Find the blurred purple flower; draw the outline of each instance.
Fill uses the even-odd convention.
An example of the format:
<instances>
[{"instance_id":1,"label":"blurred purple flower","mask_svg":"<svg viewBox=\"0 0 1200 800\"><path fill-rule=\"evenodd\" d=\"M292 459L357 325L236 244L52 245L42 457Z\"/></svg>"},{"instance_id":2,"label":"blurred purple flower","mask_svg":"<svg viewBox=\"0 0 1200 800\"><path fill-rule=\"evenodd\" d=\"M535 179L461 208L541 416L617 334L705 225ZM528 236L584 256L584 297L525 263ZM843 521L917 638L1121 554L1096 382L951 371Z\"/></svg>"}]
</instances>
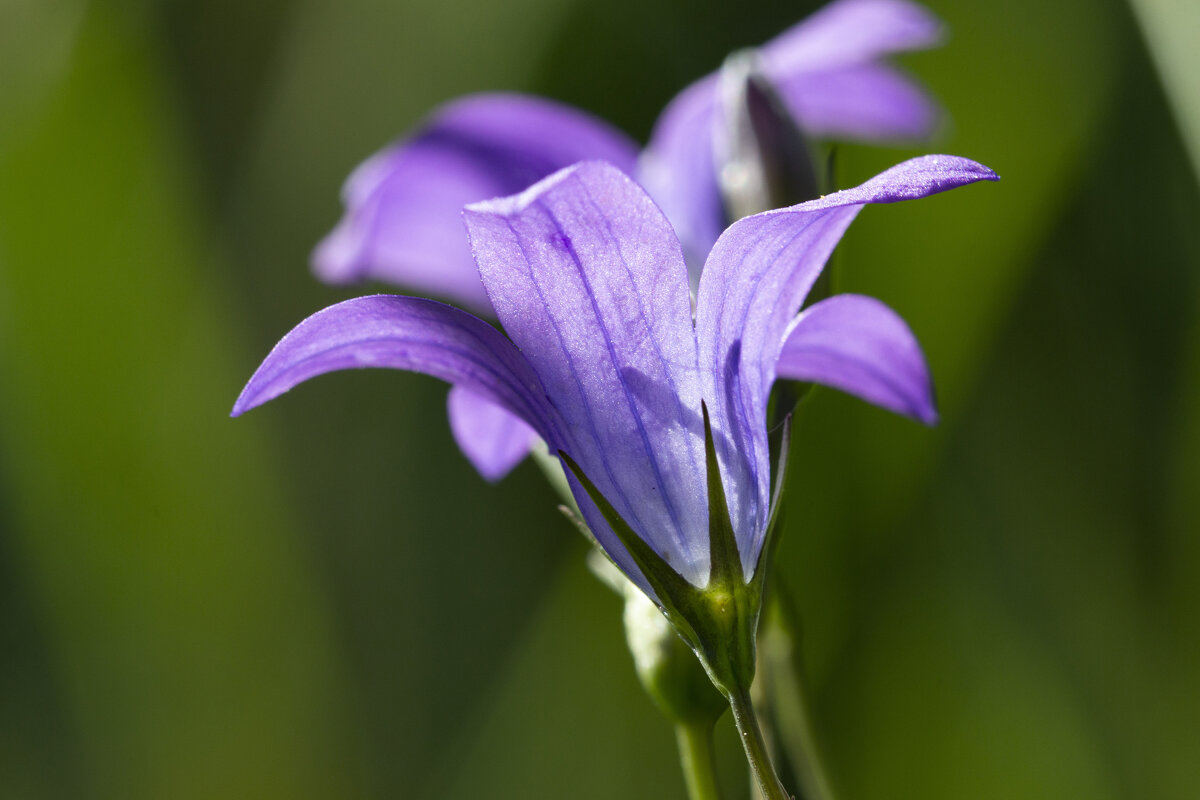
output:
<instances>
[{"instance_id":1,"label":"blurred purple flower","mask_svg":"<svg viewBox=\"0 0 1200 800\"><path fill-rule=\"evenodd\" d=\"M350 176L343 191L347 214L313 254L317 275L332 284L375 278L441 295L485 312L489 307L461 233L460 210L468 203L518 192L552 172L582 160L605 160L635 176L665 210L688 252L704 257L726 225L715 175L714 148L720 100L715 72L686 88L666 106L640 159L637 144L615 128L583 111L542 98L512 94L480 94L459 99L437 110L412 136L371 157ZM805 131L818 136L871 141L924 138L939 119L935 105L905 74L882 60L890 54L929 47L940 39L942 24L922 7L903 0L837 0L758 49L762 70Z\"/></svg>"},{"instance_id":2,"label":"blurred purple flower","mask_svg":"<svg viewBox=\"0 0 1200 800\"><path fill-rule=\"evenodd\" d=\"M686 88L664 110L644 151L620 131L582 111L539 98L510 94L481 94L457 100L436 111L413 136L382 151L357 168L344 187L345 216L313 253L317 276L334 284L374 278L447 299L479 312L491 312L488 300L462 233L461 210L468 203L518 192L554 171L583 160L606 160L639 179L666 213L682 243L687 263L697 272L728 221L717 180L716 154L721 101L715 73ZM802 128L813 135L870 140L911 139L928 136L940 116L934 104L907 76L883 60L887 55L932 46L941 36L942 24L922 7L902 0L838 0L760 48L756 62ZM485 400L461 389L449 398L448 409L457 443L485 478L497 481L524 457L533 441L525 426Z\"/></svg>"},{"instance_id":3,"label":"blurred purple flower","mask_svg":"<svg viewBox=\"0 0 1200 800\"><path fill-rule=\"evenodd\" d=\"M693 315L687 271L680 244L666 217L639 185L607 163L587 162L559 171L519 195L475 204L464 211L470 240L486 292L508 338L480 318L429 299L376 294L326 308L301 323L273 349L238 398L232 413L242 413L321 373L352 367L387 367L428 373L503 410L574 461L621 518L678 574L698 588L707 585L710 565L703 401L711 418L715 450L741 563L753 573L770 513L766 414L768 393L777 376L829 384L901 413L929 422L936 416L926 363L902 319L880 302L858 295L835 295L797 313L837 242L864 204L912 199L997 176L983 165L954 156L927 156L902 163L858 187L802 204L745 218L724 231L707 259ZM651 597L654 591L575 475L568 471L573 493L593 533L617 564Z\"/></svg>"}]
</instances>

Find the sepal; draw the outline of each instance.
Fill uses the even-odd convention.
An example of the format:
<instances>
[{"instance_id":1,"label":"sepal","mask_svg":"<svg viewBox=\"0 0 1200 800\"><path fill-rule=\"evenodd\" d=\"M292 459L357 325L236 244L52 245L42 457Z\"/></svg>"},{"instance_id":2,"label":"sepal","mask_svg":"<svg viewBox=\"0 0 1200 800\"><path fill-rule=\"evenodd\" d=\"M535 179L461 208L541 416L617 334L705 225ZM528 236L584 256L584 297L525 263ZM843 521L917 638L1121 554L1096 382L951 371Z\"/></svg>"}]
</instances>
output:
<instances>
[{"instance_id":1,"label":"sepal","mask_svg":"<svg viewBox=\"0 0 1200 800\"><path fill-rule=\"evenodd\" d=\"M654 599L662 613L700 660L713 684L727 698L746 694L753 680L756 656L755 641L764 585L761 575L766 563L761 556L754 575L747 581L730 518L707 408L703 403L709 508L710 574L705 587L697 587L685 579L624 521L572 458L562 450L558 454L575 476L626 549L655 593ZM782 474L775 490L778 497L782 481Z\"/></svg>"},{"instance_id":2,"label":"sepal","mask_svg":"<svg viewBox=\"0 0 1200 800\"><path fill-rule=\"evenodd\" d=\"M760 599L765 593L765 577L770 568L782 525L780 525L789 458L792 428L792 414L788 413L783 419L770 508L764 541L750 583L757 586L757 592Z\"/></svg>"},{"instance_id":3,"label":"sepal","mask_svg":"<svg viewBox=\"0 0 1200 800\"><path fill-rule=\"evenodd\" d=\"M668 619L694 649L697 638L688 618L681 610L680 605L687 606L687 600L695 593L700 591L677 572L643 539L628 525L569 454L560 450L558 454L580 483L654 591L659 606Z\"/></svg>"},{"instance_id":4,"label":"sepal","mask_svg":"<svg viewBox=\"0 0 1200 800\"><path fill-rule=\"evenodd\" d=\"M762 595L746 578L728 508L707 405L701 402L704 425L707 481L709 508L710 558L710 578L697 612L700 626L704 632L702 645L708 658L706 664L718 688L727 694L736 687L748 689L753 680L756 657L756 634Z\"/></svg>"},{"instance_id":5,"label":"sepal","mask_svg":"<svg viewBox=\"0 0 1200 800\"><path fill-rule=\"evenodd\" d=\"M595 548L588 555L587 562L590 570L624 600L623 619L626 639L639 680L657 707L676 726L712 726L728 707L724 697L716 690L696 656L653 602L619 570L603 550Z\"/></svg>"},{"instance_id":6,"label":"sepal","mask_svg":"<svg viewBox=\"0 0 1200 800\"><path fill-rule=\"evenodd\" d=\"M626 592L623 618L627 641L640 682L658 707L674 724L714 724L728 707L728 703L714 686L695 654L647 596L627 581L629 588Z\"/></svg>"}]
</instances>

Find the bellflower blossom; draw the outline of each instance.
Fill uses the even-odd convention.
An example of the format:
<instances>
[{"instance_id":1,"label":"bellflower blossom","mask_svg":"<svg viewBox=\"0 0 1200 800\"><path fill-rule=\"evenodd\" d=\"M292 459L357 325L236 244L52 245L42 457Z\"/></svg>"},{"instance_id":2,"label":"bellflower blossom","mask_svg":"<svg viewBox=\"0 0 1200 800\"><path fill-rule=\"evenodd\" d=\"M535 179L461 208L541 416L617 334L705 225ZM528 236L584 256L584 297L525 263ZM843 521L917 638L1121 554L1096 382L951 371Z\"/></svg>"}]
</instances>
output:
<instances>
[{"instance_id":1,"label":"bellflower blossom","mask_svg":"<svg viewBox=\"0 0 1200 800\"><path fill-rule=\"evenodd\" d=\"M467 203L517 192L552 172L581 160L606 160L639 180L667 215L681 241L694 289L707 254L732 217L722 198L719 175L727 97L719 90L720 74L710 75L685 88L663 111L644 150L618 130L580 110L540 98L511 94L481 94L454 101L434 113L414 135L367 160L349 178L343 190L346 214L313 254L317 276L334 284L374 278L450 299L475 311L490 312L490 303L461 232L460 211ZM802 130L814 136L872 141L925 138L940 118L936 106L910 78L884 60L889 55L933 46L941 36L942 24L924 8L904 0L837 0L761 47L755 54L755 66ZM487 480L498 480L527 454L535 435L524 421L465 388L455 386L447 400L451 425L458 445Z\"/></svg>"},{"instance_id":2,"label":"bellflower blossom","mask_svg":"<svg viewBox=\"0 0 1200 800\"><path fill-rule=\"evenodd\" d=\"M928 371L920 350L904 322L881 302L860 295L834 295L797 314L845 229L865 204L913 199L997 176L979 163L951 156L927 156L902 163L854 189L738 221L721 234L706 261L694 312L682 246L663 212L637 183L606 162L584 162L557 172L518 195L477 203L463 211L483 287L508 337L480 318L430 299L383 295L348 300L310 316L280 341L249 381L233 407L236 416L319 374L350 367L386 367L421 372L441 378L521 420L558 455L586 527L616 566L661 609L727 701L760 792L768 800L788 798L773 768L749 695L755 671L757 627L767 569L760 564L775 523L787 447L772 481L766 420L768 395L777 376L825 383L922 419L934 414Z\"/></svg>"},{"instance_id":3,"label":"bellflower blossom","mask_svg":"<svg viewBox=\"0 0 1200 800\"><path fill-rule=\"evenodd\" d=\"M520 194L468 206L464 215L480 277L507 337L478 317L430 299L385 295L368 296L333 305L305 320L278 343L247 384L232 412L238 415L317 375L352 367L386 367L427 373L480 396L518 418L567 461L573 495L601 547L636 585L663 605L662 584L645 573L646 557L659 558L688 585L705 588L710 582L710 502L721 493L746 579L753 577L772 514L766 414L769 391L777 376L824 383L923 420L934 414L927 367L912 334L900 318L880 302L860 295L834 295L796 315L837 242L863 205L913 199L997 176L983 165L955 156L928 156L901 163L854 189L740 220L722 234L706 261L694 313L681 245L663 213L642 188L612 165L590 161L561 170Z\"/></svg>"}]
</instances>

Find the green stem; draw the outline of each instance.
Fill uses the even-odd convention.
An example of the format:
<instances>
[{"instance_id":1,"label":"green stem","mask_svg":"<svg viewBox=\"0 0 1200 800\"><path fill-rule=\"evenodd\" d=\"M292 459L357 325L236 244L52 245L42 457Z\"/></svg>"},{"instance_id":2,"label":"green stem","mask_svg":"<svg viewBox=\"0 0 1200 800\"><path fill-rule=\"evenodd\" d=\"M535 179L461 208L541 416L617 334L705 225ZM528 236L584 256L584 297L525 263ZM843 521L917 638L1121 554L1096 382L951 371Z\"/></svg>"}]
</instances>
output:
<instances>
[{"instance_id":1,"label":"green stem","mask_svg":"<svg viewBox=\"0 0 1200 800\"><path fill-rule=\"evenodd\" d=\"M836 800L818 748L808 683L802 667L800 627L784 582L777 573L772 575L773 580L760 635L758 653L760 661L759 670L766 699L762 707L772 708L771 724L796 776L804 797L810 800Z\"/></svg>"},{"instance_id":2,"label":"green stem","mask_svg":"<svg viewBox=\"0 0 1200 800\"><path fill-rule=\"evenodd\" d=\"M675 728L680 760L690 800L720 800L720 793L717 785L712 737L713 727L711 723L704 721L699 722L677 723Z\"/></svg>"},{"instance_id":3,"label":"green stem","mask_svg":"<svg viewBox=\"0 0 1200 800\"><path fill-rule=\"evenodd\" d=\"M796 702L797 729L795 733L799 743L797 749L800 754L800 764L797 768L802 783L806 789L805 793L809 800L834 800L834 794L818 751L806 694L802 687L797 687L798 698Z\"/></svg>"},{"instance_id":4,"label":"green stem","mask_svg":"<svg viewBox=\"0 0 1200 800\"><path fill-rule=\"evenodd\" d=\"M744 748L747 759L764 800L793 800L782 786L775 772L748 693L744 689L729 693L728 697L735 724Z\"/></svg>"}]
</instances>

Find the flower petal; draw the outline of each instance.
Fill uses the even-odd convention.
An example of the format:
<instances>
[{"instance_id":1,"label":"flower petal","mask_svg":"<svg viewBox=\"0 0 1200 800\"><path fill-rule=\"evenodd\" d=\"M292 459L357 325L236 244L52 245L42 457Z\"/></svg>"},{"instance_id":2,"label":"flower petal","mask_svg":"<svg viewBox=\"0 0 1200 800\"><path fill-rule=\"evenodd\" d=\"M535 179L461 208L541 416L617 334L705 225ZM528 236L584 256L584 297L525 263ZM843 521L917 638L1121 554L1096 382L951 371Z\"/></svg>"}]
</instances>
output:
<instances>
[{"instance_id":1,"label":"flower petal","mask_svg":"<svg viewBox=\"0 0 1200 800\"><path fill-rule=\"evenodd\" d=\"M320 279L336 284L368 279L381 280L450 298L479 310L487 310L487 300L463 233L460 210L468 203L516 192L558 169L584 159L604 159L631 170L637 157L637 145L618 130L580 110L539 98L510 94L486 94L467 97L444 106L411 138L390 147L365 162L349 178L342 194L347 210L336 228L319 244L313 256L313 266Z\"/></svg>"},{"instance_id":2,"label":"flower petal","mask_svg":"<svg viewBox=\"0 0 1200 800\"><path fill-rule=\"evenodd\" d=\"M700 283L696 318L701 370L734 525L737 530L744 563L755 563L769 511L769 464L765 422L766 404L786 332L837 242L864 204L914 199L981 180L998 180L994 172L976 162L952 156L928 156L903 162L855 188L787 208L748 217L735 223L721 236L708 259Z\"/></svg>"},{"instance_id":3,"label":"flower petal","mask_svg":"<svg viewBox=\"0 0 1200 800\"><path fill-rule=\"evenodd\" d=\"M777 377L819 383L839 389L876 405L931 425L938 420L928 366L915 336L899 315L878 299L856 294L843 294L828 298L809 307L794 320L787 334L776 367Z\"/></svg>"},{"instance_id":4,"label":"flower petal","mask_svg":"<svg viewBox=\"0 0 1200 800\"><path fill-rule=\"evenodd\" d=\"M842 0L832 3L763 46L760 52L765 72L805 131L820 136L843 136L865 140L920 139L931 134L941 116L938 107L918 85L898 70L872 62L889 54L933 46L942 38L942 22L921 6L901 0ZM721 200L713 144L718 103L717 78L714 73L693 83L675 97L660 115L638 166L637 177L670 219L682 244L695 288L705 257L726 226L726 214Z\"/></svg>"},{"instance_id":5,"label":"flower petal","mask_svg":"<svg viewBox=\"0 0 1200 800\"><path fill-rule=\"evenodd\" d=\"M305 380L332 371L351 368L382 367L420 372L460 385L521 417L544 437L554 436L557 424L534 373L510 341L491 326L472 315L432 300L391 295L376 295L349 300L321 310L300 323L278 343L251 378L234 405L233 417L276 397Z\"/></svg>"},{"instance_id":6,"label":"flower petal","mask_svg":"<svg viewBox=\"0 0 1200 800\"><path fill-rule=\"evenodd\" d=\"M917 83L899 70L879 62L889 54L930 47L941 41L943 24L922 6L900 0L842 0L832 3L768 43L760 50L764 69L804 129L817 136L866 140L913 140L926 138L933 133L942 114L938 106Z\"/></svg>"},{"instance_id":7,"label":"flower petal","mask_svg":"<svg viewBox=\"0 0 1200 800\"><path fill-rule=\"evenodd\" d=\"M662 209L672 224L684 249L693 288L698 284L700 269L710 249L724 229L726 221L715 165L713 143L717 95L717 80L713 75L692 84L674 98L659 116L649 142L638 164L637 178Z\"/></svg>"},{"instance_id":8,"label":"flower petal","mask_svg":"<svg viewBox=\"0 0 1200 800\"><path fill-rule=\"evenodd\" d=\"M856 139L868 141L891 140L921 140L933 134L942 116L941 109L915 81L897 68L882 64L862 64L821 72L805 72L779 78L775 83L789 109L804 129L819 137Z\"/></svg>"},{"instance_id":9,"label":"flower petal","mask_svg":"<svg viewBox=\"0 0 1200 800\"><path fill-rule=\"evenodd\" d=\"M590 161L559 172L517 196L469 206L464 214L480 272L496 312L514 342L538 374L553 405L565 421L567 436L547 443L570 454L625 521L687 580L704 586L708 575L707 522L699 378L686 272L678 241L662 213L639 186L611 165ZM633 578L632 561L586 493L573 478L576 497L601 544Z\"/></svg>"},{"instance_id":10,"label":"flower petal","mask_svg":"<svg viewBox=\"0 0 1200 800\"><path fill-rule=\"evenodd\" d=\"M891 54L928 48L938 44L943 37L944 27L939 19L922 6L902 0L840 0L829 4L764 45L761 52L773 79L805 72L821 72L876 60Z\"/></svg>"},{"instance_id":11,"label":"flower petal","mask_svg":"<svg viewBox=\"0 0 1200 800\"><path fill-rule=\"evenodd\" d=\"M525 422L504 408L458 384L450 389L447 401L450 427L459 448L486 481L495 482L507 475L529 452L536 434Z\"/></svg>"}]
</instances>

